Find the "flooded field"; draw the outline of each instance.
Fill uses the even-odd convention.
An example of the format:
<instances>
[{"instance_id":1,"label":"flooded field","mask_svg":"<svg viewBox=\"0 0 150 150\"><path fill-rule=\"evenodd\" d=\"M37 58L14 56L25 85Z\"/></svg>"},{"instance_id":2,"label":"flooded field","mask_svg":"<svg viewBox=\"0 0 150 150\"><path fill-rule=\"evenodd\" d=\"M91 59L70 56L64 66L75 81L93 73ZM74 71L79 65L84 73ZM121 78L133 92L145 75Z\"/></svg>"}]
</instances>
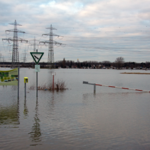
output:
<instances>
[{"instance_id":1,"label":"flooded field","mask_svg":"<svg viewBox=\"0 0 150 150\"><path fill-rule=\"evenodd\" d=\"M0 150L7 150L11 149L14 150L26 149L37 150L39 149L50 150L98 150L102 149L125 150L129 149L136 150L150 150L150 93L145 93L112 88L104 87L96 87L96 94L93 94L93 86L83 84L83 81L88 81L93 83L116 86L120 87L137 88L144 90L150 90L150 75L138 74L119 74L122 72L128 72L128 70L119 70L75 69L61 69L53 70L41 69L39 75L39 85L49 84L52 83L52 72L55 72L55 81L65 81L68 90L57 92L43 91L39 91L37 100L35 90L29 90L30 86L35 86L35 74L34 69L26 69L20 68L20 97L18 101L17 96L17 86L0 86ZM24 76L29 78L29 83L27 83L27 96L25 100L24 96L24 85L23 80ZM150 71L138 71L139 72L150 73Z\"/></svg>"}]
</instances>

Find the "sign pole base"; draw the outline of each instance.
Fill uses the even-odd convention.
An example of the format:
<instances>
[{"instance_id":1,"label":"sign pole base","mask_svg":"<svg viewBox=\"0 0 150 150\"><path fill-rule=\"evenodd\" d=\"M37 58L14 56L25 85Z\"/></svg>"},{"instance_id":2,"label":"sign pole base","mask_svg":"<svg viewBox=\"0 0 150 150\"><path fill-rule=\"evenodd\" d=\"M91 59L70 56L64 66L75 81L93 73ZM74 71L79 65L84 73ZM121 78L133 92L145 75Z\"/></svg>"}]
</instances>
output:
<instances>
[{"instance_id":1,"label":"sign pole base","mask_svg":"<svg viewBox=\"0 0 150 150\"><path fill-rule=\"evenodd\" d=\"M36 97L38 97L38 72L36 72Z\"/></svg>"}]
</instances>

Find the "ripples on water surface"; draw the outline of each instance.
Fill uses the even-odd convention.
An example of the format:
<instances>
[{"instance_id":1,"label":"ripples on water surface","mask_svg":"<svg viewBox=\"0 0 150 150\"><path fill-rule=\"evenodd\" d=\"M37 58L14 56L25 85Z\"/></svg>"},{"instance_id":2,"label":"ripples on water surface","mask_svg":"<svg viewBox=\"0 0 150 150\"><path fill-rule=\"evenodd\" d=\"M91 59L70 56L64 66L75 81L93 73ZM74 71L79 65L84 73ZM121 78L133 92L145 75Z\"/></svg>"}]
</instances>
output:
<instances>
[{"instance_id":1,"label":"ripples on water surface","mask_svg":"<svg viewBox=\"0 0 150 150\"><path fill-rule=\"evenodd\" d=\"M17 100L17 88L12 86L0 87L0 149L5 150L36 149L69 150L86 149L95 150L104 149L125 150L129 149L136 150L150 150L150 94L148 93L143 93L103 87L96 87L96 95L93 94L93 86L81 84L83 81L87 81L95 83L110 85L133 88L139 88L145 90L150 90L149 75L128 75L120 74L121 71L115 70L96 70L62 69L54 70L56 73L55 80L62 80L66 82L68 90L61 92L39 91L39 96L36 100L36 95L34 90L27 90L27 98L24 100L24 94L23 77L29 77L29 82L27 85L28 89L31 85L35 85L35 73L33 69L21 69L20 98L21 99ZM52 78L51 71L44 69L39 72L39 85L51 83Z\"/></svg>"}]
</instances>

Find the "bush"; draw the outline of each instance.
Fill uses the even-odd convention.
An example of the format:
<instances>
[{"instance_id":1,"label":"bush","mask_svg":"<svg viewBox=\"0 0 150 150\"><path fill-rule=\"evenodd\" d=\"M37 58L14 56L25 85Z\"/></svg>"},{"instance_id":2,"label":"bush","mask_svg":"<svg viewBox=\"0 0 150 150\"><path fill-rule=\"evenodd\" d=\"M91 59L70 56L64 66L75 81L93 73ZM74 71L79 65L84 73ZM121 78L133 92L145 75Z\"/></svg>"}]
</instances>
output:
<instances>
[{"instance_id":1,"label":"bush","mask_svg":"<svg viewBox=\"0 0 150 150\"><path fill-rule=\"evenodd\" d=\"M65 82L63 81L59 81L59 80L55 83L54 84L54 90L53 88L53 84L52 83L47 86L46 85L46 84L39 86L38 85L38 90L44 90L55 91L53 90L60 91L58 90L62 91L67 89L66 86ZM34 86L29 86L31 87L28 89L33 90L36 88Z\"/></svg>"}]
</instances>

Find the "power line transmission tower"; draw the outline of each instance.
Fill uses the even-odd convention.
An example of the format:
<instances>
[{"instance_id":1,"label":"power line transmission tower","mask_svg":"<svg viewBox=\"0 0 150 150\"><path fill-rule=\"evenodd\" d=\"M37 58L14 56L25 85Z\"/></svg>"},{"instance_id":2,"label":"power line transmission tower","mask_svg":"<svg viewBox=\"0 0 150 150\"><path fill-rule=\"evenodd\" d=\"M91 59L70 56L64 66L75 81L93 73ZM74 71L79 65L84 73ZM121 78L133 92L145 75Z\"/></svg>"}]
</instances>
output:
<instances>
[{"instance_id":1,"label":"power line transmission tower","mask_svg":"<svg viewBox=\"0 0 150 150\"><path fill-rule=\"evenodd\" d=\"M34 37L34 53L36 50L36 39Z\"/></svg>"},{"instance_id":2,"label":"power line transmission tower","mask_svg":"<svg viewBox=\"0 0 150 150\"><path fill-rule=\"evenodd\" d=\"M16 19L14 23L11 23L9 24L14 25L14 29L10 30L6 30L5 32L13 32L13 38L9 38L3 39L1 40L5 40L9 42L12 41L13 42L12 57L12 68L16 67L18 62L19 62L19 57L18 44L19 40L21 42L26 42L27 44L28 41L21 38L18 38L18 33L26 33L23 31L21 31L17 29L17 26L21 26L19 23L18 25Z\"/></svg>"},{"instance_id":3,"label":"power line transmission tower","mask_svg":"<svg viewBox=\"0 0 150 150\"><path fill-rule=\"evenodd\" d=\"M59 37L60 36L55 34L54 35L53 30L57 30L51 26L53 25L50 25L50 27L45 29L50 29L50 32L47 34L42 34L42 36L46 35L44 36L49 36L49 40L47 41L40 41L40 43L42 43L46 45L47 43L48 45L48 59L49 67L52 67L51 64L54 63L54 45L64 45L61 43L57 42L53 40L53 36L55 36Z\"/></svg>"},{"instance_id":4,"label":"power line transmission tower","mask_svg":"<svg viewBox=\"0 0 150 150\"><path fill-rule=\"evenodd\" d=\"M35 36L34 39L29 41L29 45L32 46L33 46L33 51L36 52L37 47L35 46L39 46L39 40L36 40ZM38 44L37 45L37 43L38 43Z\"/></svg>"},{"instance_id":5,"label":"power line transmission tower","mask_svg":"<svg viewBox=\"0 0 150 150\"><path fill-rule=\"evenodd\" d=\"M24 64L26 61L26 50L24 50L23 56L24 54L23 59Z\"/></svg>"}]
</instances>

